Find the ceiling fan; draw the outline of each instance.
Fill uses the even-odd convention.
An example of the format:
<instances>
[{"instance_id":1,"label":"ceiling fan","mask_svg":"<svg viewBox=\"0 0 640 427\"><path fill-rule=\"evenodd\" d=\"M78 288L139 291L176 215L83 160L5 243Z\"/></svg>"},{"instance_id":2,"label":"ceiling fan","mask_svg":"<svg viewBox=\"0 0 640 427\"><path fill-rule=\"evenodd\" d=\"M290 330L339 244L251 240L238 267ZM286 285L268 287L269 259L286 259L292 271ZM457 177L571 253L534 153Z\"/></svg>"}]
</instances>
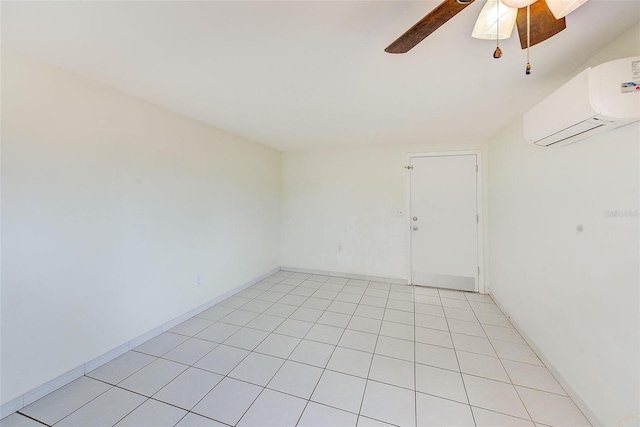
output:
<instances>
[{"instance_id":1,"label":"ceiling fan","mask_svg":"<svg viewBox=\"0 0 640 427\"><path fill-rule=\"evenodd\" d=\"M565 16L588 0L487 0L474 29L473 36L477 38L498 40L510 37L515 22L517 22L518 32L522 49L527 49L557 34L566 28ZM476 0L445 0L409 29L386 48L386 52L395 54L406 53ZM502 55L498 46L493 54L496 59ZM530 67L527 63L527 75L530 71ZM483 28L476 31L479 26Z\"/></svg>"}]
</instances>

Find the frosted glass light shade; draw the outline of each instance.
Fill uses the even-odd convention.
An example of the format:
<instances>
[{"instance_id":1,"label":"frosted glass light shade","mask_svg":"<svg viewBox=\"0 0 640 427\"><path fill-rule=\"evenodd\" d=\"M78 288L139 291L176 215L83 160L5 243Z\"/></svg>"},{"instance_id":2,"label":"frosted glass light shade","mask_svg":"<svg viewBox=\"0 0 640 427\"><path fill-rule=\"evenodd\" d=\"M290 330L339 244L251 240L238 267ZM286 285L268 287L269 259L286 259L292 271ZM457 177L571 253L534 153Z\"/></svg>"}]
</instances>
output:
<instances>
[{"instance_id":1,"label":"frosted glass light shade","mask_svg":"<svg viewBox=\"0 0 640 427\"><path fill-rule=\"evenodd\" d=\"M547 5L553 14L556 19L560 19L573 11L579 7L588 0L547 0Z\"/></svg>"},{"instance_id":2,"label":"frosted glass light shade","mask_svg":"<svg viewBox=\"0 0 640 427\"><path fill-rule=\"evenodd\" d=\"M506 39L510 37L513 30L517 14L517 9L505 6L502 0L487 0L477 20L472 33L472 37L479 39L491 40L502 39Z\"/></svg>"},{"instance_id":3,"label":"frosted glass light shade","mask_svg":"<svg viewBox=\"0 0 640 427\"><path fill-rule=\"evenodd\" d=\"M516 9L526 7L536 2L538 0L503 0L504 4L509 7L516 8Z\"/></svg>"}]
</instances>

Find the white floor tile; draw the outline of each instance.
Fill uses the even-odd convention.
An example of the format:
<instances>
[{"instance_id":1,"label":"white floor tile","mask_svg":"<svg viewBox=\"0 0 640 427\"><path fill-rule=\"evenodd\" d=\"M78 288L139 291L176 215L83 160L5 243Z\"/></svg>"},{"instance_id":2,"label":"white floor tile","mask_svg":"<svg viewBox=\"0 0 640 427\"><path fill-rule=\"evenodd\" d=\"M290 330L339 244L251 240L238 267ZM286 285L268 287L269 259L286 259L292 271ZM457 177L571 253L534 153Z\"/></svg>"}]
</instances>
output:
<instances>
[{"instance_id":1,"label":"white floor tile","mask_svg":"<svg viewBox=\"0 0 640 427\"><path fill-rule=\"evenodd\" d=\"M494 380L505 382L511 382L500 360L496 357L486 356L478 354L461 351L456 351L461 372Z\"/></svg>"},{"instance_id":2,"label":"white floor tile","mask_svg":"<svg viewBox=\"0 0 640 427\"><path fill-rule=\"evenodd\" d=\"M273 332L281 323L285 321L285 318L269 315L264 313L259 315L246 325L246 327L261 330L268 332Z\"/></svg>"},{"instance_id":3,"label":"white floor tile","mask_svg":"<svg viewBox=\"0 0 640 427\"><path fill-rule=\"evenodd\" d=\"M168 331L177 334L185 335L189 336L193 336L205 329L213 324L213 321L205 319L198 317L193 317L183 322L172 328Z\"/></svg>"},{"instance_id":4,"label":"white floor tile","mask_svg":"<svg viewBox=\"0 0 640 427\"><path fill-rule=\"evenodd\" d=\"M303 338L311 329L315 325L312 323L299 320L290 319L286 319L274 332L280 334L294 337L299 338Z\"/></svg>"},{"instance_id":5,"label":"white floor tile","mask_svg":"<svg viewBox=\"0 0 640 427\"><path fill-rule=\"evenodd\" d=\"M396 310L405 311L413 313L414 311L414 302L412 301L406 301L394 299L389 299L386 308Z\"/></svg>"},{"instance_id":6,"label":"white floor tile","mask_svg":"<svg viewBox=\"0 0 640 427\"><path fill-rule=\"evenodd\" d=\"M519 418L517 418L491 411L475 407L471 407L477 427L534 427L534 423L530 421Z\"/></svg>"},{"instance_id":7,"label":"white floor tile","mask_svg":"<svg viewBox=\"0 0 640 427\"><path fill-rule=\"evenodd\" d=\"M175 427L229 427L226 425L202 416L192 413L188 413Z\"/></svg>"},{"instance_id":8,"label":"white floor tile","mask_svg":"<svg viewBox=\"0 0 640 427\"><path fill-rule=\"evenodd\" d=\"M40 421L46 424L52 425L59 421L95 398L109 390L111 386L100 381L84 376L83 376L49 394L20 410L20 412ZM4 420L0 424L5 425Z\"/></svg>"},{"instance_id":9,"label":"white floor tile","mask_svg":"<svg viewBox=\"0 0 640 427\"><path fill-rule=\"evenodd\" d=\"M341 301L333 301L327 309L327 311L340 313L344 314L353 315L358 305L357 304Z\"/></svg>"},{"instance_id":10,"label":"white floor tile","mask_svg":"<svg viewBox=\"0 0 640 427\"><path fill-rule=\"evenodd\" d=\"M453 344L450 333L446 331L420 327L416 326L415 331L415 336L416 342L444 347L453 348Z\"/></svg>"},{"instance_id":11,"label":"white floor tile","mask_svg":"<svg viewBox=\"0 0 640 427\"><path fill-rule=\"evenodd\" d=\"M416 343L416 362L421 364L457 371L459 371L458 361L457 360L455 351L453 349L426 344Z\"/></svg>"},{"instance_id":12,"label":"white floor tile","mask_svg":"<svg viewBox=\"0 0 640 427\"><path fill-rule=\"evenodd\" d=\"M355 427L357 422L358 416L352 413L333 408L313 402L309 402L306 407L300 420L296 427Z\"/></svg>"},{"instance_id":13,"label":"white floor tile","mask_svg":"<svg viewBox=\"0 0 640 427\"><path fill-rule=\"evenodd\" d=\"M465 404L460 403L420 393L416 393L417 417L417 427L474 427L475 425L470 406Z\"/></svg>"},{"instance_id":14,"label":"white floor tile","mask_svg":"<svg viewBox=\"0 0 640 427\"><path fill-rule=\"evenodd\" d=\"M56 426L63 427L111 427L144 402L146 398L138 394L115 387L114 387L60 421Z\"/></svg>"},{"instance_id":15,"label":"white floor tile","mask_svg":"<svg viewBox=\"0 0 640 427\"><path fill-rule=\"evenodd\" d=\"M295 295L307 297L310 297L315 291L313 288L298 286L290 292L291 295Z\"/></svg>"},{"instance_id":16,"label":"white floor tile","mask_svg":"<svg viewBox=\"0 0 640 427\"><path fill-rule=\"evenodd\" d=\"M483 325L488 325L508 327L512 327L512 325L506 317L502 314L497 314L481 312L475 312L478 319Z\"/></svg>"},{"instance_id":17,"label":"white floor tile","mask_svg":"<svg viewBox=\"0 0 640 427\"><path fill-rule=\"evenodd\" d=\"M453 319L473 322L478 320L475 313L471 310L468 310L444 306L445 316L450 319Z\"/></svg>"},{"instance_id":18,"label":"white floor tile","mask_svg":"<svg viewBox=\"0 0 640 427\"><path fill-rule=\"evenodd\" d=\"M379 336L376 347L375 353L391 357L393 357L409 361L414 361L414 342L406 340L399 339L383 336Z\"/></svg>"},{"instance_id":19,"label":"white floor tile","mask_svg":"<svg viewBox=\"0 0 640 427\"><path fill-rule=\"evenodd\" d=\"M454 299L448 298L441 298L441 302L443 307L447 307L468 310L472 310L472 309L469 303L465 300Z\"/></svg>"},{"instance_id":20,"label":"white floor tile","mask_svg":"<svg viewBox=\"0 0 640 427\"><path fill-rule=\"evenodd\" d=\"M225 378L193 408L192 412L199 414L230 425L235 425L258 396L263 389L255 385L229 378Z\"/></svg>"},{"instance_id":21,"label":"white floor tile","mask_svg":"<svg viewBox=\"0 0 640 427\"><path fill-rule=\"evenodd\" d=\"M219 345L213 342L190 337L189 339L164 355L163 354L162 358L189 365L193 365L200 359Z\"/></svg>"},{"instance_id":22,"label":"white floor tile","mask_svg":"<svg viewBox=\"0 0 640 427\"><path fill-rule=\"evenodd\" d=\"M441 298L449 298L453 299L466 300L465 293L460 291L442 289L438 289L438 292Z\"/></svg>"},{"instance_id":23,"label":"white floor tile","mask_svg":"<svg viewBox=\"0 0 640 427\"><path fill-rule=\"evenodd\" d=\"M277 302L283 297L287 294L285 293L279 292L275 292L271 290L265 292L255 299L272 303L276 303Z\"/></svg>"},{"instance_id":24,"label":"white floor tile","mask_svg":"<svg viewBox=\"0 0 640 427\"><path fill-rule=\"evenodd\" d=\"M339 342L339 346L368 352L373 353L375 349L376 343L379 335L347 329L344 332Z\"/></svg>"},{"instance_id":25,"label":"white floor tile","mask_svg":"<svg viewBox=\"0 0 640 427\"><path fill-rule=\"evenodd\" d=\"M311 398L312 401L355 413L359 412L365 387L366 380L361 378L336 372L325 370Z\"/></svg>"},{"instance_id":26,"label":"white floor tile","mask_svg":"<svg viewBox=\"0 0 640 427\"><path fill-rule=\"evenodd\" d=\"M328 344L335 345L338 343L344 330L345 329L326 325L319 324L315 324L309 331L305 338L309 340L321 342Z\"/></svg>"},{"instance_id":27,"label":"white floor tile","mask_svg":"<svg viewBox=\"0 0 640 427\"><path fill-rule=\"evenodd\" d=\"M296 310L296 306L288 305L287 304L275 303L268 309L264 311L264 315L265 314L282 317L289 317Z\"/></svg>"},{"instance_id":28,"label":"white floor tile","mask_svg":"<svg viewBox=\"0 0 640 427\"><path fill-rule=\"evenodd\" d=\"M286 361L268 384L268 388L272 389L306 399L309 399L323 372L324 371L320 368L292 361Z\"/></svg>"},{"instance_id":29,"label":"white floor tile","mask_svg":"<svg viewBox=\"0 0 640 427\"><path fill-rule=\"evenodd\" d=\"M518 393L522 399L534 422L552 426L589 426L591 425L571 399L567 397L545 392L517 386L516 388Z\"/></svg>"},{"instance_id":30,"label":"white floor tile","mask_svg":"<svg viewBox=\"0 0 640 427\"><path fill-rule=\"evenodd\" d=\"M483 325L483 328L487 335L491 340L499 340L513 342L519 344L526 345L526 342L514 328L497 326L487 325Z\"/></svg>"},{"instance_id":31,"label":"white floor tile","mask_svg":"<svg viewBox=\"0 0 640 427\"><path fill-rule=\"evenodd\" d=\"M263 331L255 329L247 328L242 328L226 340L224 342L225 345L241 348L247 350L252 350L260 344L270 333Z\"/></svg>"},{"instance_id":32,"label":"white floor tile","mask_svg":"<svg viewBox=\"0 0 640 427\"><path fill-rule=\"evenodd\" d=\"M41 423L33 420L18 413L14 413L0 420L0 427L41 427L44 425Z\"/></svg>"},{"instance_id":33,"label":"white floor tile","mask_svg":"<svg viewBox=\"0 0 640 427\"><path fill-rule=\"evenodd\" d=\"M391 300L393 299L403 301L409 301L413 302L413 296L411 292L406 292L403 290L396 290L395 288L390 291L389 295L389 299Z\"/></svg>"},{"instance_id":34,"label":"white floor tile","mask_svg":"<svg viewBox=\"0 0 640 427\"><path fill-rule=\"evenodd\" d=\"M254 299L242 306L242 310L254 312L258 313L262 313L274 304L269 301L260 300L258 299Z\"/></svg>"},{"instance_id":35,"label":"white floor tile","mask_svg":"<svg viewBox=\"0 0 640 427\"><path fill-rule=\"evenodd\" d=\"M273 377L284 362L284 359L262 354L252 352L235 368L227 376L261 386L265 387Z\"/></svg>"},{"instance_id":36,"label":"white floor tile","mask_svg":"<svg viewBox=\"0 0 640 427\"><path fill-rule=\"evenodd\" d=\"M499 308L498 307L498 306L493 303L489 303L473 301L469 301L472 308L475 312L481 312L495 314L503 314Z\"/></svg>"},{"instance_id":37,"label":"white floor tile","mask_svg":"<svg viewBox=\"0 0 640 427\"><path fill-rule=\"evenodd\" d=\"M541 366L545 366L543 364L534 352L528 346L505 341L494 340L492 343L498 356L502 359L504 359Z\"/></svg>"},{"instance_id":38,"label":"white floor tile","mask_svg":"<svg viewBox=\"0 0 640 427\"><path fill-rule=\"evenodd\" d=\"M315 322L325 313L321 310L314 309L302 307L300 307L291 315L291 319L299 320L309 322Z\"/></svg>"},{"instance_id":39,"label":"white floor tile","mask_svg":"<svg viewBox=\"0 0 640 427\"><path fill-rule=\"evenodd\" d=\"M242 297L245 298L255 298L259 296L264 292L258 289L248 288L244 290L237 293L236 296Z\"/></svg>"},{"instance_id":40,"label":"white floor tile","mask_svg":"<svg viewBox=\"0 0 640 427\"><path fill-rule=\"evenodd\" d=\"M519 397L513 385L491 380L463 374L463 378L468 396L471 405L520 418L529 419L529 416Z\"/></svg>"},{"instance_id":41,"label":"white floor tile","mask_svg":"<svg viewBox=\"0 0 640 427\"><path fill-rule=\"evenodd\" d=\"M331 301L329 300L311 297L300 306L310 308L321 310L326 310L326 308L330 305Z\"/></svg>"},{"instance_id":42,"label":"white floor tile","mask_svg":"<svg viewBox=\"0 0 640 427\"><path fill-rule=\"evenodd\" d=\"M173 427L181 419L185 416L187 412L173 406L150 399L145 402L115 425L117 427Z\"/></svg>"},{"instance_id":43,"label":"white floor tile","mask_svg":"<svg viewBox=\"0 0 640 427\"><path fill-rule=\"evenodd\" d=\"M119 387L147 396L151 396L157 392L180 374L187 369L186 365L181 364L167 360L162 359L158 359L151 363L118 384Z\"/></svg>"},{"instance_id":44,"label":"white floor tile","mask_svg":"<svg viewBox=\"0 0 640 427\"><path fill-rule=\"evenodd\" d=\"M384 422L360 415L358 418L357 427L387 427L392 426L394 425L390 424Z\"/></svg>"},{"instance_id":45,"label":"white floor tile","mask_svg":"<svg viewBox=\"0 0 640 427\"><path fill-rule=\"evenodd\" d=\"M461 375L459 372L452 371L419 364L416 364L416 390L420 392L452 400L467 404L469 403L467 397Z\"/></svg>"},{"instance_id":46,"label":"white floor tile","mask_svg":"<svg viewBox=\"0 0 640 427\"><path fill-rule=\"evenodd\" d=\"M413 390L415 389L415 364L412 362L380 355L374 355L369 374L369 379L388 384Z\"/></svg>"},{"instance_id":47,"label":"white floor tile","mask_svg":"<svg viewBox=\"0 0 640 427\"><path fill-rule=\"evenodd\" d=\"M223 379L223 376L207 371L191 367L184 372L156 393L152 398L187 410L191 409L208 393Z\"/></svg>"},{"instance_id":48,"label":"white floor tile","mask_svg":"<svg viewBox=\"0 0 640 427\"><path fill-rule=\"evenodd\" d=\"M398 338L413 341L415 336L414 331L415 327L416 326L386 321L383 321L380 331L380 335Z\"/></svg>"},{"instance_id":49,"label":"white floor tile","mask_svg":"<svg viewBox=\"0 0 640 427\"><path fill-rule=\"evenodd\" d=\"M312 293L312 297L331 300L334 300L335 298L338 294L338 292L332 291L328 291L320 289L318 289L313 295Z\"/></svg>"},{"instance_id":50,"label":"white floor tile","mask_svg":"<svg viewBox=\"0 0 640 427\"><path fill-rule=\"evenodd\" d=\"M326 311L322 315L318 320L317 323L332 326L343 328L346 328L350 321L352 316L347 314Z\"/></svg>"},{"instance_id":51,"label":"white floor tile","mask_svg":"<svg viewBox=\"0 0 640 427\"><path fill-rule=\"evenodd\" d=\"M236 296L233 296L228 298L220 303L218 305L235 309L239 308L243 305L250 301L250 299Z\"/></svg>"},{"instance_id":52,"label":"white floor tile","mask_svg":"<svg viewBox=\"0 0 640 427\"><path fill-rule=\"evenodd\" d=\"M475 337L474 336L451 333L455 349L458 350L490 356L496 357L497 356L490 342L487 338Z\"/></svg>"},{"instance_id":53,"label":"white floor tile","mask_svg":"<svg viewBox=\"0 0 640 427\"><path fill-rule=\"evenodd\" d=\"M196 335L196 338L202 339L218 343L222 343L228 338L240 329L240 326L229 324L227 323L217 322L202 331Z\"/></svg>"},{"instance_id":54,"label":"white floor tile","mask_svg":"<svg viewBox=\"0 0 640 427\"><path fill-rule=\"evenodd\" d=\"M387 308L384 315L383 319L388 321L407 324L410 325L415 325L415 317L414 313L399 310L395 310Z\"/></svg>"},{"instance_id":55,"label":"white floor tile","mask_svg":"<svg viewBox=\"0 0 640 427\"><path fill-rule=\"evenodd\" d=\"M539 366L507 360L503 360L502 362L513 384L566 396L566 393L558 382L546 367Z\"/></svg>"},{"instance_id":56,"label":"white floor tile","mask_svg":"<svg viewBox=\"0 0 640 427\"><path fill-rule=\"evenodd\" d=\"M223 375L226 375L238 365L250 352L246 350L222 345L220 345L200 359L194 366L203 369Z\"/></svg>"},{"instance_id":57,"label":"white floor tile","mask_svg":"<svg viewBox=\"0 0 640 427\"><path fill-rule=\"evenodd\" d=\"M241 326L244 326L256 317L257 317L258 313L247 311L242 309L238 309L223 318L219 321L229 324Z\"/></svg>"},{"instance_id":58,"label":"white floor tile","mask_svg":"<svg viewBox=\"0 0 640 427\"><path fill-rule=\"evenodd\" d=\"M268 336L255 350L256 352L265 354L285 359L289 357L289 356L301 341L302 339L274 333Z\"/></svg>"},{"instance_id":59,"label":"white floor tile","mask_svg":"<svg viewBox=\"0 0 640 427\"><path fill-rule=\"evenodd\" d=\"M286 304L298 307L303 303L305 302L308 297L306 296L302 296L298 295L288 294L278 301L278 303L282 304Z\"/></svg>"},{"instance_id":60,"label":"white floor tile","mask_svg":"<svg viewBox=\"0 0 640 427\"><path fill-rule=\"evenodd\" d=\"M415 426L415 392L410 390L372 381L368 381L362 405L361 414L368 417L390 423L399 426Z\"/></svg>"},{"instance_id":61,"label":"white floor tile","mask_svg":"<svg viewBox=\"0 0 640 427\"><path fill-rule=\"evenodd\" d=\"M479 322L472 322L464 321L453 319L448 319L449 330L454 333L469 335L486 338L486 336Z\"/></svg>"},{"instance_id":62,"label":"white floor tile","mask_svg":"<svg viewBox=\"0 0 640 427\"><path fill-rule=\"evenodd\" d=\"M306 400L267 389L262 392L237 425L239 427L295 427L306 405Z\"/></svg>"},{"instance_id":63,"label":"white floor tile","mask_svg":"<svg viewBox=\"0 0 640 427\"><path fill-rule=\"evenodd\" d=\"M306 340L302 340L289 357L288 359L324 368L328 362L334 350L335 346L318 342Z\"/></svg>"},{"instance_id":64,"label":"white floor tile","mask_svg":"<svg viewBox=\"0 0 640 427\"><path fill-rule=\"evenodd\" d=\"M158 358L137 352L129 351L104 365L88 373L87 376L115 385Z\"/></svg>"},{"instance_id":65,"label":"white floor tile","mask_svg":"<svg viewBox=\"0 0 640 427\"><path fill-rule=\"evenodd\" d=\"M415 314L415 321L416 326L427 328L435 329L444 331L448 331L448 325L446 320L444 317L422 314Z\"/></svg>"},{"instance_id":66,"label":"white floor tile","mask_svg":"<svg viewBox=\"0 0 640 427\"><path fill-rule=\"evenodd\" d=\"M367 318L354 315L350 321L347 327L349 329L364 332L378 334L381 326L382 321L378 319L371 318Z\"/></svg>"},{"instance_id":67,"label":"white floor tile","mask_svg":"<svg viewBox=\"0 0 640 427\"><path fill-rule=\"evenodd\" d=\"M415 313L441 317L445 317L444 309L440 305L436 305L425 303L415 302ZM436 298L439 304L440 299Z\"/></svg>"},{"instance_id":68,"label":"white floor tile","mask_svg":"<svg viewBox=\"0 0 640 427\"><path fill-rule=\"evenodd\" d=\"M328 369L356 376L366 378L371 364L372 354L367 352L341 347L337 347L333 353L326 367Z\"/></svg>"},{"instance_id":69,"label":"white floor tile","mask_svg":"<svg viewBox=\"0 0 640 427\"><path fill-rule=\"evenodd\" d=\"M385 309L382 307L377 307L363 304L359 304L354 313L354 315L362 317L377 319L381 320L384 316Z\"/></svg>"},{"instance_id":70,"label":"white floor tile","mask_svg":"<svg viewBox=\"0 0 640 427\"><path fill-rule=\"evenodd\" d=\"M335 301L339 301L358 304L360 301L362 297L362 295L356 293L352 293L348 291L342 291L336 296Z\"/></svg>"},{"instance_id":71,"label":"white floor tile","mask_svg":"<svg viewBox=\"0 0 640 427\"><path fill-rule=\"evenodd\" d=\"M366 305L384 308L386 306L387 300L386 298L382 297L377 297L366 295L365 295L361 298L360 303L362 305Z\"/></svg>"}]
</instances>

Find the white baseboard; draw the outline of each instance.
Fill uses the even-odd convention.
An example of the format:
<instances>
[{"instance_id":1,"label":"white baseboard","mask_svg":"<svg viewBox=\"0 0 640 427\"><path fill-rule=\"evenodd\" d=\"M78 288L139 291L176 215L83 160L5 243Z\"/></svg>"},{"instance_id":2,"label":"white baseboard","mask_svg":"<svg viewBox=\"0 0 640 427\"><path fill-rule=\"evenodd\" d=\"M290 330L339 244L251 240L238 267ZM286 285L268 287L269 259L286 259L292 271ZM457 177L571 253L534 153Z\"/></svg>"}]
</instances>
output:
<instances>
[{"instance_id":1,"label":"white baseboard","mask_svg":"<svg viewBox=\"0 0 640 427\"><path fill-rule=\"evenodd\" d=\"M295 272L310 274L326 275L330 276L354 279L380 282L394 284L408 284L408 279L391 278L358 274L339 272L328 271L293 267L281 266L280 269L284 271Z\"/></svg>"},{"instance_id":2,"label":"white baseboard","mask_svg":"<svg viewBox=\"0 0 640 427\"><path fill-rule=\"evenodd\" d=\"M588 420L593 426L602 426L606 425L599 418L589 407L570 384L565 379L562 375L546 357L537 345L532 341L528 335L508 313L508 312L496 297L492 294L490 294L491 297L519 333L556 379Z\"/></svg>"},{"instance_id":3,"label":"white baseboard","mask_svg":"<svg viewBox=\"0 0 640 427\"><path fill-rule=\"evenodd\" d=\"M6 417L82 376L87 373L107 363L128 351L155 337L218 303L279 271L280 267L277 267L185 313L121 345L74 369L57 377L14 399L0 406L0 420Z\"/></svg>"}]
</instances>

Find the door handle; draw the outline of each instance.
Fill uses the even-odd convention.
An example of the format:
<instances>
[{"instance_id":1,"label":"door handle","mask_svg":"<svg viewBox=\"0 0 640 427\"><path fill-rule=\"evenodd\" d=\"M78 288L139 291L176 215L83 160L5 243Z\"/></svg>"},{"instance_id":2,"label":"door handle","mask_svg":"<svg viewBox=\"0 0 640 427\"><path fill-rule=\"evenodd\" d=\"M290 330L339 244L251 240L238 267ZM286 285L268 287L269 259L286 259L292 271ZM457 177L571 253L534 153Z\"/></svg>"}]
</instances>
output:
<instances>
[{"instance_id":1,"label":"door handle","mask_svg":"<svg viewBox=\"0 0 640 427\"><path fill-rule=\"evenodd\" d=\"M413 231L417 231L418 230L418 226L414 226L412 227Z\"/></svg>"}]
</instances>

